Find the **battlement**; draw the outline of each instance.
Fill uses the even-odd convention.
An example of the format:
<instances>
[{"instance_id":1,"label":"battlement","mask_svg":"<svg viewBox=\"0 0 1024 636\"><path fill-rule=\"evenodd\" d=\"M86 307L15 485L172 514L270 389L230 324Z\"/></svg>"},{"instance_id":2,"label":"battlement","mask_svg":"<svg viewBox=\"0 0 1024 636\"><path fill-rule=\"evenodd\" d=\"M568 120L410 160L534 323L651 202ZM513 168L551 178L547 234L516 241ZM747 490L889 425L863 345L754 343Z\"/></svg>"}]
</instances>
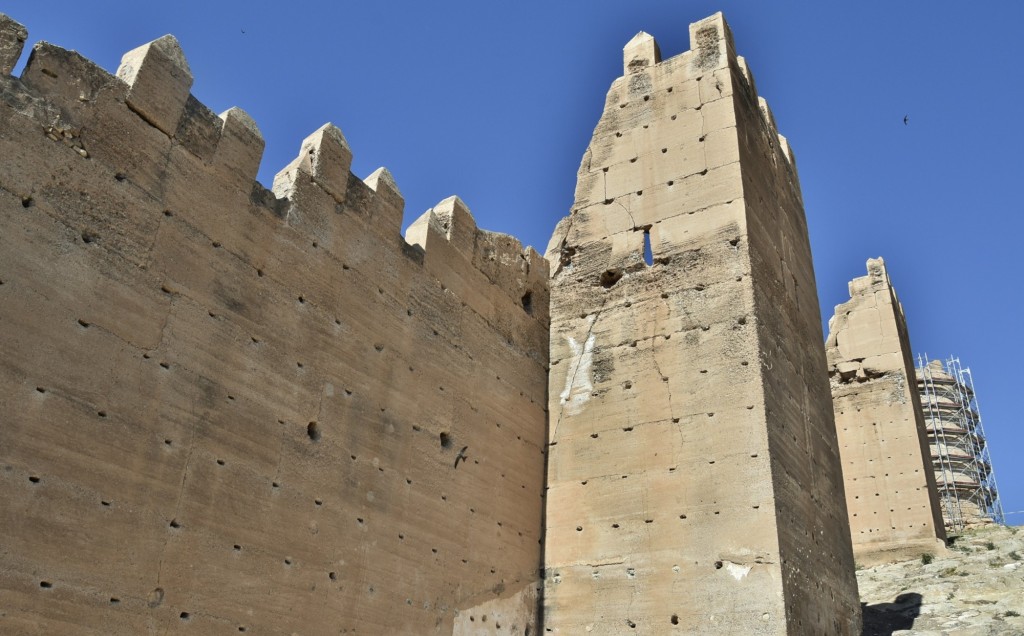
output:
<instances>
[{"instance_id":1,"label":"battlement","mask_svg":"<svg viewBox=\"0 0 1024 636\"><path fill-rule=\"evenodd\" d=\"M668 110L679 116L681 107L701 107L718 99L728 97L736 90L758 105L761 111L765 131L782 150L782 156L795 170L795 158L787 141L778 131L775 120L767 101L758 96L753 75L744 58L736 54L732 33L721 12L690 25L690 49L672 57L662 60L660 47L654 37L644 32L639 33L624 46L624 74L612 86L607 99L617 101L620 108L628 109L637 106L654 111L660 110L660 105L650 103L659 96L645 92L646 87L664 82L669 78L674 82L683 82L687 79L694 79L699 83L696 90L689 94L689 99L673 99L666 95L661 99L668 100ZM621 89L624 83L627 93L640 95L644 104L622 103ZM658 113L654 112L652 119L657 119ZM657 122L651 121L647 126L653 126Z\"/></svg>"},{"instance_id":2,"label":"battlement","mask_svg":"<svg viewBox=\"0 0 1024 636\"><path fill-rule=\"evenodd\" d=\"M21 77L13 77L29 33L0 13L0 409L0 537L0 633L112 632L409 633L656 633L861 634L851 531L870 553L935 545L934 475L917 465L928 453L913 385L905 320L882 259L871 259L831 321L825 354L808 233L794 156L720 12L689 26L690 49L666 59L653 35L641 31L623 47L623 75L614 80L580 167L571 213L557 224L544 257L511 236L480 229L465 202L452 195L424 212L402 233L405 197L384 166L364 178L353 174L353 147L332 122L309 133L267 188L257 180L265 143L256 121L237 106L217 115L193 94L193 72L179 42L170 34L129 50L113 74L75 52L44 42L33 45Z\"/></svg>"},{"instance_id":3,"label":"battlement","mask_svg":"<svg viewBox=\"0 0 1024 636\"><path fill-rule=\"evenodd\" d=\"M0 571L0 632L60 632L65 611L80 631L137 633L174 629L185 620L197 631L417 633L425 626L467 634L475 616L536 631L543 513L548 347L548 274L545 260L510 236L480 230L462 201L452 197L430 210L401 237L404 197L386 167L362 179L351 172L353 152L340 129L329 123L308 135L268 189L256 181L265 143L256 123L239 107L217 115L192 95L192 71L176 39L167 35L126 53L113 75L79 54L45 42L34 45L21 77L11 77L27 35L23 27L0 15L0 323L0 409L11 414L0 428L0 500L9 514L0 523L7 550ZM52 541L72 532L84 548L71 555Z\"/></svg>"},{"instance_id":4,"label":"battlement","mask_svg":"<svg viewBox=\"0 0 1024 636\"><path fill-rule=\"evenodd\" d=\"M842 492L843 484L828 388L820 322L808 236L793 156L766 101L758 96L748 63L736 54L731 31L720 13L690 25L690 50L665 59L654 37L641 31L623 48L623 75L611 83L602 114L580 164L573 208L555 229L546 253L551 269L551 371L549 377L549 432L545 628L558 632L617 632L624 625L658 634L670 624L691 634L708 631L707 614L671 581L676 578L716 599L716 618L734 632L859 634L859 610Z\"/></svg>"},{"instance_id":5,"label":"battlement","mask_svg":"<svg viewBox=\"0 0 1024 636\"><path fill-rule=\"evenodd\" d=\"M641 31L623 47L624 74L612 82L606 97L605 110L580 164L573 211L588 210L588 214L569 222L569 216L560 223L545 253L554 275L562 270L563 246L578 247L584 235L612 243L608 261L601 269L630 271L642 258L644 242L640 233L647 232L655 258L685 247L679 234L670 234L662 221L685 214L674 202L678 199L700 202L701 210L728 206L749 196L764 196L760 193L728 186L743 156L753 147L774 173L773 181L800 196L794 152L787 139L779 133L770 105L757 94L754 78L746 59L736 54L731 31L721 12L690 25L690 50L664 59L655 37Z\"/></svg>"},{"instance_id":6,"label":"battlement","mask_svg":"<svg viewBox=\"0 0 1024 636\"><path fill-rule=\"evenodd\" d=\"M426 269L444 285L474 305L484 298L466 287L476 282L467 279L464 272L471 267L499 288L508 292L512 298L518 300L524 311L537 317L543 324L547 324L548 291L547 286L548 264L532 247L524 248L514 237L478 229L470 211L458 197L454 196L446 199L420 216L406 231L405 238L408 243L424 250L424 262ZM501 321L501 316L497 314L488 317L494 321ZM487 308L479 307L480 312L486 314Z\"/></svg>"},{"instance_id":7,"label":"battlement","mask_svg":"<svg viewBox=\"0 0 1024 636\"><path fill-rule=\"evenodd\" d=\"M255 180L265 143L256 123L240 108L231 108L217 116L190 93L193 78L183 50L171 34L125 53L116 74L111 74L80 55L45 42L34 45L19 83L4 92L20 93L21 100L35 103L32 112L48 134L85 158L115 167L132 166L131 174L124 173L127 180L158 198L171 187L166 182L187 175L174 173L177 161L165 168L167 156L183 150L199 160L204 170L228 179L238 195L248 198L252 190L263 191ZM277 173L271 191L274 197L264 196L266 212L282 217L287 224L313 234L327 246L333 243L332 237L350 232L338 215L345 214L358 218L364 231L371 231L395 243L394 258L410 252L411 245L390 240L401 235L404 198L388 169L380 168L361 181L351 173L352 151L339 128L326 124L303 140L297 158ZM463 287L463 292L472 297L487 296L486 286L501 286L503 295L519 303L527 295L538 300L530 306L538 320L545 321L546 265L531 248L524 250L513 237L488 232L486 242L517 250L520 259L498 258L481 255L444 264L439 254L429 259L435 271L473 269L456 274L469 285L484 285L480 290ZM0 29L0 41L6 42L2 61L13 69L28 31L5 16ZM476 233L469 233L470 249L475 249Z\"/></svg>"}]
</instances>

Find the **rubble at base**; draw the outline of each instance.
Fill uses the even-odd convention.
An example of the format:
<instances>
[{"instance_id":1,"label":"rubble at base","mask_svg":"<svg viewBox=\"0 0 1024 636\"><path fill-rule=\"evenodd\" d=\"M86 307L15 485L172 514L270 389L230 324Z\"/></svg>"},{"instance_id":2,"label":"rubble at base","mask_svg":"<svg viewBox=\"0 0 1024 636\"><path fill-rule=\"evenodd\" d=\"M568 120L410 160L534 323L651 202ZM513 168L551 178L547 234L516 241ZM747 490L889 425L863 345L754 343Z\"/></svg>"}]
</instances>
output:
<instances>
[{"instance_id":1,"label":"rubble at base","mask_svg":"<svg viewBox=\"0 0 1024 636\"><path fill-rule=\"evenodd\" d=\"M950 550L926 564L927 558L859 569L857 576L863 610L864 636L1007 636L1024 634L1024 533L1020 528L994 525L967 531L952 540Z\"/></svg>"}]
</instances>

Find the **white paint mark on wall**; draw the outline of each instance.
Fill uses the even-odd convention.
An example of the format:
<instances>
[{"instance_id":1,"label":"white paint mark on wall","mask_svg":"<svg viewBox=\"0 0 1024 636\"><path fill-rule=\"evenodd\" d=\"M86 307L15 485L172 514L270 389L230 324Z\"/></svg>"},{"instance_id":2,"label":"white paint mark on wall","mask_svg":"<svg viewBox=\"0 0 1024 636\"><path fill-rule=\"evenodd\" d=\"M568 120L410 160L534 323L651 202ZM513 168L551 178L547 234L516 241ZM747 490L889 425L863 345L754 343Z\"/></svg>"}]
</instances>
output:
<instances>
[{"instance_id":1,"label":"white paint mark on wall","mask_svg":"<svg viewBox=\"0 0 1024 636\"><path fill-rule=\"evenodd\" d=\"M741 565L727 561L725 564L726 571L736 580L740 580L746 577L751 570L751 566L747 565Z\"/></svg>"},{"instance_id":2,"label":"white paint mark on wall","mask_svg":"<svg viewBox=\"0 0 1024 636\"><path fill-rule=\"evenodd\" d=\"M595 339L592 328L597 315L588 318L588 336L585 342L581 345L575 338L567 336L567 342L572 351L571 361L565 387L560 396L560 402L563 407L563 413L570 415L575 415L582 411L583 407L590 398L593 387L591 379L591 370L593 359L593 350Z\"/></svg>"}]
</instances>

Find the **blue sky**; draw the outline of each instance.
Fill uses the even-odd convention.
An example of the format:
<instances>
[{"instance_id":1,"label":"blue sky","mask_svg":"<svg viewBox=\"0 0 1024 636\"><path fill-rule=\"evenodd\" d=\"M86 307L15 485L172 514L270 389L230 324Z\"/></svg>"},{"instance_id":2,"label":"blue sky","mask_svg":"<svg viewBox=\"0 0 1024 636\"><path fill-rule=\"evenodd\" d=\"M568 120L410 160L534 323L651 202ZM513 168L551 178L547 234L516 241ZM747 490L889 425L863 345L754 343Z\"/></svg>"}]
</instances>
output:
<instances>
[{"instance_id":1,"label":"blue sky","mask_svg":"<svg viewBox=\"0 0 1024 636\"><path fill-rule=\"evenodd\" d=\"M419 2L181 2L7 0L0 9L29 27L31 43L42 39L78 51L114 72L123 52L170 32L179 37L195 76L193 94L217 112L238 105L254 117L268 142L259 177L265 185L294 157L303 138L328 120L342 129L355 153L353 172L364 177L382 164L392 171L406 199L406 224L442 198L456 193L466 201L481 227L511 233L542 252L557 220L569 211L580 159L600 114L608 84L621 73L621 47L640 29L655 35L666 58L688 49L688 24L722 9L738 43L798 160L824 320L847 297L846 281L865 273L865 259L882 255L903 303L915 351L942 358L957 354L974 374L1005 511L1024 511L1024 433L1014 408L1021 346L1014 326L1024 311L1017 239L1024 231L1022 202L1013 187L1024 171L1024 124L1021 120L1024 2L756 2L552 0ZM1008 515L1009 523L1024 524L1024 514Z\"/></svg>"}]
</instances>

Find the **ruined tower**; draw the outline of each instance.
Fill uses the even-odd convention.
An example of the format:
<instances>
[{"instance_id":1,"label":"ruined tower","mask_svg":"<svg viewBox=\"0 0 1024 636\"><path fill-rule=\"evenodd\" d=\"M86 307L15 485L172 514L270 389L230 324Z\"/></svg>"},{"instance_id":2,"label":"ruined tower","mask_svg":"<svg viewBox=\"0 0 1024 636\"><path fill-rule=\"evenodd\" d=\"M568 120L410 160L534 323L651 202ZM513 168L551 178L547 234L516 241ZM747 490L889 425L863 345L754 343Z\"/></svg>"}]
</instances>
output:
<instances>
[{"instance_id":1,"label":"ruined tower","mask_svg":"<svg viewBox=\"0 0 1024 636\"><path fill-rule=\"evenodd\" d=\"M903 311L887 273L883 259L868 259L866 275L849 282L850 301L837 306L830 322L826 348L854 552L859 562L866 564L916 556L942 550L945 537L934 478L930 469L927 432L915 381L909 336Z\"/></svg>"},{"instance_id":2,"label":"ruined tower","mask_svg":"<svg viewBox=\"0 0 1024 636\"><path fill-rule=\"evenodd\" d=\"M552 269L549 455L546 533L545 629L557 633L638 633L859 634L859 608L810 249L794 159L743 59L735 54L731 33L720 13L690 26L691 50L663 62L654 38L641 32L625 46L624 74L610 86L603 114L580 166L574 209L559 224L546 251Z\"/></svg>"}]
</instances>

